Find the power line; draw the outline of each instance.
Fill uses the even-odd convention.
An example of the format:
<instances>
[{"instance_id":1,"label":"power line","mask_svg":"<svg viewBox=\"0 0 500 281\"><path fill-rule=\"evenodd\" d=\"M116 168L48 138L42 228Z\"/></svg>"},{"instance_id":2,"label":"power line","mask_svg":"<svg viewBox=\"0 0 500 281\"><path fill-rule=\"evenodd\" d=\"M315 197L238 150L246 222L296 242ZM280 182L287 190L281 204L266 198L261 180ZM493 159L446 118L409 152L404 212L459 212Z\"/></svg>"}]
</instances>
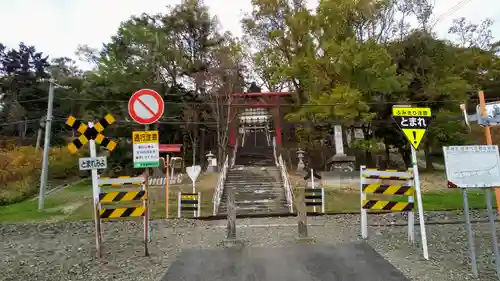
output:
<instances>
[{"instance_id":1,"label":"power line","mask_svg":"<svg viewBox=\"0 0 500 281\"><path fill-rule=\"evenodd\" d=\"M431 27L432 28L438 24L440 22L454 13L459 10L464 6L473 0L462 0L456 4L440 15L434 20L434 22Z\"/></svg>"},{"instance_id":2,"label":"power line","mask_svg":"<svg viewBox=\"0 0 500 281\"><path fill-rule=\"evenodd\" d=\"M27 123L39 122L42 119L31 119L29 120L21 120L9 122L4 123L0 123L0 127L9 126L18 124Z\"/></svg>"},{"instance_id":3,"label":"power line","mask_svg":"<svg viewBox=\"0 0 500 281\"><path fill-rule=\"evenodd\" d=\"M442 104L463 103L465 100L444 100L442 101L386 101L370 102L366 102L363 104L372 105L386 105L419 104ZM242 103L232 103L202 102L173 102L165 101L164 104L167 105L211 105L228 106L243 107L247 107L252 104ZM304 104L300 105L291 103L281 103L277 106L282 107L319 107L332 106L345 105L345 102L336 102L338 103L316 104ZM60 98L58 100L64 100L80 102L90 102L113 103L128 103L128 100L118 100L82 99ZM496 99L491 99L492 101L496 101Z\"/></svg>"}]
</instances>

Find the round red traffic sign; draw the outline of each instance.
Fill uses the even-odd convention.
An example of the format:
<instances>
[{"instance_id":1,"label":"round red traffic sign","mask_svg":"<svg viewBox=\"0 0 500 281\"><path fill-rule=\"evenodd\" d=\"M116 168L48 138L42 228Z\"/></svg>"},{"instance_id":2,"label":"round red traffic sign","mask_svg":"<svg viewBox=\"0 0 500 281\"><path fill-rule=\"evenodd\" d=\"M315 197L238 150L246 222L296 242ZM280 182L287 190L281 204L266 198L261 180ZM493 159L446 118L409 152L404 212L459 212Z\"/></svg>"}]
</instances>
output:
<instances>
[{"instance_id":1,"label":"round red traffic sign","mask_svg":"<svg viewBox=\"0 0 500 281\"><path fill-rule=\"evenodd\" d=\"M130 117L135 121L140 124L151 124L159 120L164 113L164 102L162 97L156 91L149 89L142 89L135 92L131 97L128 104L128 109Z\"/></svg>"}]
</instances>

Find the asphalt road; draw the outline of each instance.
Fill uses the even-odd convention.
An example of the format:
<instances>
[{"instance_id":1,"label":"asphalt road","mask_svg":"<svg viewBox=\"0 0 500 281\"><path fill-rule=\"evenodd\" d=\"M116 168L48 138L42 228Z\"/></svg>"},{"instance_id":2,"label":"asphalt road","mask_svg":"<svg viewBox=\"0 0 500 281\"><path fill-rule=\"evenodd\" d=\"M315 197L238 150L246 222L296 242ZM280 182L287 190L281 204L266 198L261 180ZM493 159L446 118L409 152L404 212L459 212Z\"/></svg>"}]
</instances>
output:
<instances>
[{"instance_id":1,"label":"asphalt road","mask_svg":"<svg viewBox=\"0 0 500 281\"><path fill-rule=\"evenodd\" d=\"M316 244L312 245L292 245L285 247L272 249L268 248L250 248L236 249L232 248L203 250L191 250L183 252L177 261L173 263L161 281L168 281L172 280L181 281L298 281L403 281L409 280L365 242L349 243L333 246Z\"/></svg>"}]
</instances>

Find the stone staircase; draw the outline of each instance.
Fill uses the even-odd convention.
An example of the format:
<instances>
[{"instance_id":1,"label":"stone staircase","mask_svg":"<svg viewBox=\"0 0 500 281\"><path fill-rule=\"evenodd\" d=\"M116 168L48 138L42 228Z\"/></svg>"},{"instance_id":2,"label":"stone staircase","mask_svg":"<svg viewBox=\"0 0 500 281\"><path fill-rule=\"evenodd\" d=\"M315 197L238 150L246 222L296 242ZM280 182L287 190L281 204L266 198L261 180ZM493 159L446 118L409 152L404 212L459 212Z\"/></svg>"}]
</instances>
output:
<instances>
[{"instance_id":1,"label":"stone staircase","mask_svg":"<svg viewBox=\"0 0 500 281\"><path fill-rule=\"evenodd\" d=\"M286 199L285 191L279 169L276 165L273 152L273 147L268 145L265 133L261 132L251 132L246 134L246 138L244 146L238 148L235 157L235 166L229 170L224 185L224 190L218 212L221 215L227 213L227 190L231 189L234 191L237 209L237 215L268 214L282 214L290 212Z\"/></svg>"},{"instance_id":2,"label":"stone staircase","mask_svg":"<svg viewBox=\"0 0 500 281\"><path fill-rule=\"evenodd\" d=\"M263 167L247 166L236 166L228 171L221 203L219 207L218 214L222 215L227 213L227 190L232 189L235 193L235 197L237 209L237 215L266 214L281 214L288 213L289 211L279 169L274 166Z\"/></svg>"},{"instance_id":3,"label":"stone staircase","mask_svg":"<svg viewBox=\"0 0 500 281\"><path fill-rule=\"evenodd\" d=\"M246 134L246 138L244 146L238 148L236 154L235 165L254 166L274 166L275 164L273 153L273 147L268 145L267 142L266 137L264 132L252 132Z\"/></svg>"}]
</instances>

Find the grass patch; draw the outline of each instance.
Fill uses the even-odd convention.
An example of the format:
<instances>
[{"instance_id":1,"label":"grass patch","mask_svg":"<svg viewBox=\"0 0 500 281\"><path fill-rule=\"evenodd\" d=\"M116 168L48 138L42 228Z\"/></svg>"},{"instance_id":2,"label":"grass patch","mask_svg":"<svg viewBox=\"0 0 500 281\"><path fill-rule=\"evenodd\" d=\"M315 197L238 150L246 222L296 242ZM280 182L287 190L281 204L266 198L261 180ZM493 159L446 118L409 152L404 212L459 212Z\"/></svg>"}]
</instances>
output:
<instances>
[{"instance_id":1,"label":"grass patch","mask_svg":"<svg viewBox=\"0 0 500 281\"><path fill-rule=\"evenodd\" d=\"M5 206L0 206L0 223L29 222L51 221L72 220L93 220L92 195L92 186L91 181L86 181L81 183L70 186L61 191L48 195L45 201L44 210L38 212L38 201L25 201ZM198 191L202 193L201 198L202 202L201 211L201 216L207 216L212 214L212 201L213 189L217 181L217 173L201 175L199 181L196 186ZM149 195L151 212L151 218L156 219L165 218L165 198L164 189L160 187L151 187ZM187 192L191 192L191 183L183 183L185 184L171 186L169 190L169 218L177 217L177 192L182 191Z\"/></svg>"},{"instance_id":2,"label":"grass patch","mask_svg":"<svg viewBox=\"0 0 500 281\"><path fill-rule=\"evenodd\" d=\"M424 209L426 211L460 210L463 209L462 193L461 190L455 189L449 189L451 190L439 191L434 191L424 192L422 196ZM360 196L357 192L342 190L335 190L329 189L325 191L326 202L325 209L326 212L359 212L360 208ZM467 192L468 196L469 207L472 209L486 209L485 190L470 190ZM404 201L406 197L400 196L394 196L374 195L368 194L369 199ZM496 203L494 199L492 199L493 206L496 207Z\"/></svg>"}]
</instances>

